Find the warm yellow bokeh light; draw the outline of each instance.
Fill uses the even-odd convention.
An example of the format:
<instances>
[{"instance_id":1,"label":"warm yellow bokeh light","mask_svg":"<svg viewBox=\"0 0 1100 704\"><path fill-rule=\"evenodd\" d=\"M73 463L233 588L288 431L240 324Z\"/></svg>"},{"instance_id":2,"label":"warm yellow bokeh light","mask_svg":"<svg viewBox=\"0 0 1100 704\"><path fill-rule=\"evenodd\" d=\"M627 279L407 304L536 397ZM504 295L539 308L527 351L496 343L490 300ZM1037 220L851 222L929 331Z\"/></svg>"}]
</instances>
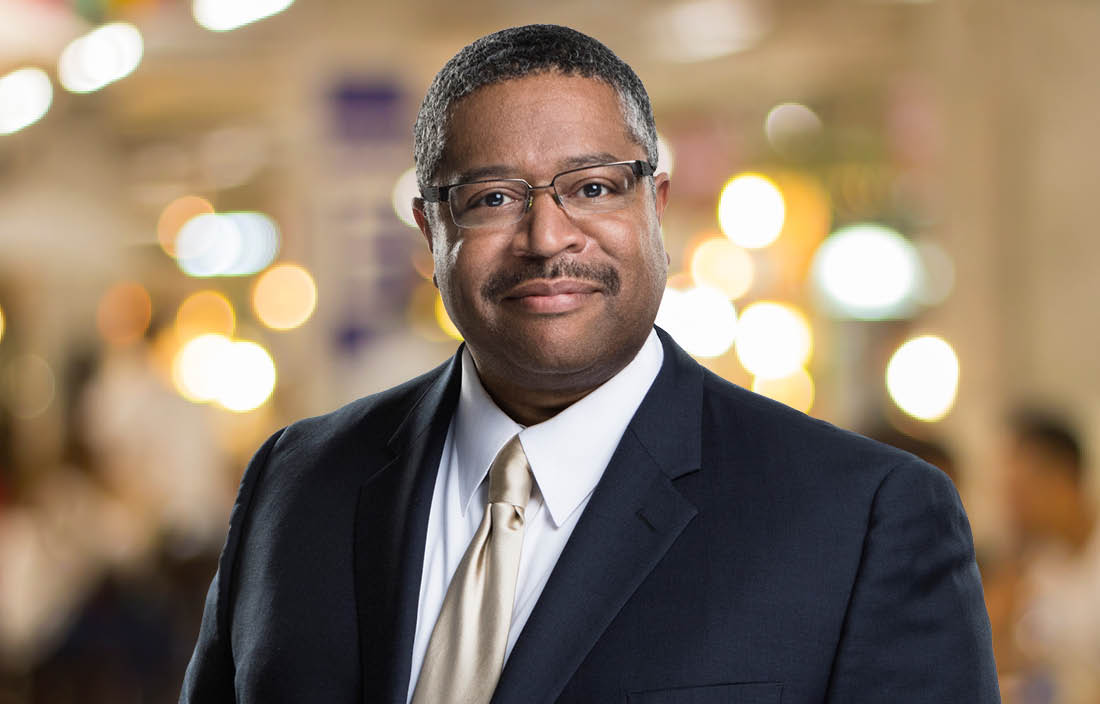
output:
<instances>
[{"instance_id":1,"label":"warm yellow bokeh light","mask_svg":"<svg viewBox=\"0 0 1100 704\"><path fill-rule=\"evenodd\" d=\"M886 385L890 397L903 412L919 420L930 422L943 418L953 406L957 392L959 376L959 361L951 345L940 337L929 335L911 339L900 346L890 359L886 372Z\"/></svg>"},{"instance_id":2,"label":"warm yellow bokeh light","mask_svg":"<svg viewBox=\"0 0 1100 704\"><path fill-rule=\"evenodd\" d=\"M109 343L116 346L124 346L132 344L141 339L150 324L152 311L150 295L141 284L134 282L121 282L111 287L100 299L97 309L97 327L102 337Z\"/></svg>"},{"instance_id":3,"label":"warm yellow bokeh light","mask_svg":"<svg viewBox=\"0 0 1100 704\"><path fill-rule=\"evenodd\" d=\"M202 214L211 214L215 212L213 205L206 199L195 195L187 195L176 199L166 206L159 217L157 225L157 235L158 241L163 250L170 256L176 257L176 238L182 226L191 219Z\"/></svg>"},{"instance_id":4,"label":"warm yellow bokeh light","mask_svg":"<svg viewBox=\"0 0 1100 704\"><path fill-rule=\"evenodd\" d=\"M803 412L807 412L812 408L815 396L815 386L811 375L804 369L800 368L792 374L777 378L754 378L752 384L753 391L781 402Z\"/></svg>"},{"instance_id":5,"label":"warm yellow bokeh light","mask_svg":"<svg viewBox=\"0 0 1100 704\"><path fill-rule=\"evenodd\" d=\"M463 340L462 334L454 324L446 310L445 306L441 298L437 293L434 308L435 318L440 328L447 336L459 341Z\"/></svg>"},{"instance_id":6,"label":"warm yellow bokeh light","mask_svg":"<svg viewBox=\"0 0 1100 704\"><path fill-rule=\"evenodd\" d=\"M729 299L734 300L744 295L751 287L754 281L755 269L751 255L745 250L720 235L703 240L691 253L690 266L693 279L700 284L722 291Z\"/></svg>"},{"instance_id":7,"label":"warm yellow bokeh light","mask_svg":"<svg viewBox=\"0 0 1100 704\"><path fill-rule=\"evenodd\" d=\"M742 311L736 345L738 357L745 368L755 376L765 379L780 378L793 374L809 361L813 347L812 331L805 315L795 307L785 304L765 301L752 304Z\"/></svg>"},{"instance_id":8,"label":"warm yellow bokeh light","mask_svg":"<svg viewBox=\"0 0 1100 704\"><path fill-rule=\"evenodd\" d=\"M0 308L0 341L2 341L4 335L5 329L5 320L4 313L2 308Z\"/></svg>"},{"instance_id":9,"label":"warm yellow bokeh light","mask_svg":"<svg viewBox=\"0 0 1100 704\"><path fill-rule=\"evenodd\" d=\"M177 390L187 399L196 403L215 402L230 411L245 412L257 408L267 400L273 391L276 379L276 370L270 354L257 343L246 341L233 341L223 335L207 334L190 340L179 350L174 361L172 374Z\"/></svg>"},{"instance_id":10,"label":"warm yellow bokeh light","mask_svg":"<svg viewBox=\"0 0 1100 704\"><path fill-rule=\"evenodd\" d=\"M179 340L186 341L203 334L214 333L229 337L234 334L236 326L236 314L229 300L219 292L211 290L202 290L187 297L179 306L175 322L175 331Z\"/></svg>"},{"instance_id":11,"label":"warm yellow bokeh light","mask_svg":"<svg viewBox=\"0 0 1100 704\"><path fill-rule=\"evenodd\" d=\"M315 310L317 299L317 289L313 278L309 272L300 265L289 263L282 263L271 268L258 278L252 294L252 305L258 319L265 325L276 330L287 330L299 327L307 321Z\"/></svg>"},{"instance_id":12,"label":"warm yellow bokeh light","mask_svg":"<svg viewBox=\"0 0 1100 704\"><path fill-rule=\"evenodd\" d=\"M778 238L782 230L785 218L786 208L782 193L774 182L761 174L745 173L733 178L723 186L718 206L718 219L721 230L734 244L750 249L756 249L768 246Z\"/></svg>"},{"instance_id":13,"label":"warm yellow bokeh light","mask_svg":"<svg viewBox=\"0 0 1100 704\"><path fill-rule=\"evenodd\" d=\"M173 381L179 393L192 402L203 403L215 399L225 384L224 373L225 366L224 361L228 356L230 347L232 343L227 336L216 334L205 334L191 340L184 344L177 353L172 366Z\"/></svg>"}]
</instances>

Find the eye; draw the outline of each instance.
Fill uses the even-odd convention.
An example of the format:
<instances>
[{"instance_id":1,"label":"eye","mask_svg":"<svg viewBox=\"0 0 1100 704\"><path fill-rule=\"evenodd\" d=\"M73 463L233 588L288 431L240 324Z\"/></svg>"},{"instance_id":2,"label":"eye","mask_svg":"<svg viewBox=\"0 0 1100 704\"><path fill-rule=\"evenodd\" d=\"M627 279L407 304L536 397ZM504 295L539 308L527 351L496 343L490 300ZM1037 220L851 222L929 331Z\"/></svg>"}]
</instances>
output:
<instances>
[{"instance_id":1,"label":"eye","mask_svg":"<svg viewBox=\"0 0 1100 704\"><path fill-rule=\"evenodd\" d=\"M589 182L582 185L581 190L582 195L587 198L597 198L607 193L607 188L602 184L593 182Z\"/></svg>"},{"instance_id":2,"label":"eye","mask_svg":"<svg viewBox=\"0 0 1100 704\"><path fill-rule=\"evenodd\" d=\"M506 204L512 199L507 195L499 191L495 191L484 195L478 198L478 199L474 206L499 207Z\"/></svg>"}]
</instances>

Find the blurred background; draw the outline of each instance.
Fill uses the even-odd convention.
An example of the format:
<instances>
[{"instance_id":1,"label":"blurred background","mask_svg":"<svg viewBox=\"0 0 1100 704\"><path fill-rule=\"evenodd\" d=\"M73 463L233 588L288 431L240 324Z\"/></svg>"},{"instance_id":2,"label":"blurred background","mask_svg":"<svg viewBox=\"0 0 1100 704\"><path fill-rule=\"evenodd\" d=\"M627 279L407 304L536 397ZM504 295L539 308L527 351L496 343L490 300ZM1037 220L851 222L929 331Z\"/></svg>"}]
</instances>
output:
<instances>
[{"instance_id":1,"label":"blurred background","mask_svg":"<svg viewBox=\"0 0 1100 704\"><path fill-rule=\"evenodd\" d=\"M658 322L704 364L728 379L822 418L915 451L953 476L973 522L1006 702L1100 702L1100 543L1090 451L1100 430L1100 324L1100 239L1096 235L1100 98L1100 2L1092 0L607 0L601 2L298 0L0 0L0 702L174 702L243 466L266 436L286 424L400 382L447 359L459 343L430 281L432 262L411 218L411 127L419 102L438 67L470 40L505 26L534 22L565 23L601 39L636 69L650 91L673 195L663 228L673 268Z\"/></svg>"}]
</instances>

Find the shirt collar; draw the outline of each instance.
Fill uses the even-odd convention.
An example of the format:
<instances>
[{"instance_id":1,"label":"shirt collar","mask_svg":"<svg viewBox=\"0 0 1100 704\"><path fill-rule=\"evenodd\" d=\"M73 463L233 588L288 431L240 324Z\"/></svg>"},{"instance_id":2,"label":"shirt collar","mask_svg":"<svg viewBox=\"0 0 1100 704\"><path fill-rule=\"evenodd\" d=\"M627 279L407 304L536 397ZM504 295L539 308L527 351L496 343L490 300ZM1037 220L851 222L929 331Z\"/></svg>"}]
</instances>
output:
<instances>
[{"instance_id":1,"label":"shirt collar","mask_svg":"<svg viewBox=\"0 0 1100 704\"><path fill-rule=\"evenodd\" d=\"M619 443L623 433L659 371L663 360L663 347L653 330L632 361L604 384L547 421L528 427L516 423L495 404L483 387L468 349L462 352L461 390L454 422L454 438L462 514L466 513L470 503L497 453L512 436L518 433L537 485L555 525L560 527L595 487Z\"/></svg>"}]
</instances>

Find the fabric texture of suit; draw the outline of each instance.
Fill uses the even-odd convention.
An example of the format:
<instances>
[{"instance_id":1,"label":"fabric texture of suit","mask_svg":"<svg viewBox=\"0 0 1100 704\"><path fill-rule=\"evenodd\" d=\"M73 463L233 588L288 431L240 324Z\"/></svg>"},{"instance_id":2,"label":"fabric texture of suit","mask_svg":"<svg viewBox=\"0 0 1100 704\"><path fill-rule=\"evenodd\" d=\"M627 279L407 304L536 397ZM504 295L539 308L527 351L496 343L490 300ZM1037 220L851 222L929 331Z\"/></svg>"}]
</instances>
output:
<instances>
[{"instance_id":1,"label":"fabric texture of suit","mask_svg":"<svg viewBox=\"0 0 1100 704\"><path fill-rule=\"evenodd\" d=\"M666 354L662 369L630 424L506 663L493 703L785 704L863 702L981 704L999 701L989 628L968 523L953 485L942 473L912 456L837 428L726 382L705 370L659 330ZM180 701L198 704L308 702L405 704L428 513L444 440L458 398L460 366L458 355L430 373L321 417L300 421L273 435L256 454L245 473Z\"/></svg>"}]
</instances>

